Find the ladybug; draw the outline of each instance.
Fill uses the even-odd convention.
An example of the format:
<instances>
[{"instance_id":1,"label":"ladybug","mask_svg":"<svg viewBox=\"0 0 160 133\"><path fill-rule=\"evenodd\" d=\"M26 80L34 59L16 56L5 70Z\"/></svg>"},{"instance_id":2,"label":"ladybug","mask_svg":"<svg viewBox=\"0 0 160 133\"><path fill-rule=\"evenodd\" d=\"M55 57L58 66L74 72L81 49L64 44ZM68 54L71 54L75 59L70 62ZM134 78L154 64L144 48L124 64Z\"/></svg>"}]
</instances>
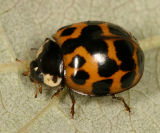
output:
<instances>
[{"instance_id":1,"label":"ladybug","mask_svg":"<svg viewBox=\"0 0 160 133\"><path fill-rule=\"evenodd\" d=\"M129 112L131 111L128 105L127 105L122 97L116 97L115 94L122 92L129 89L137 84L141 78L144 70L144 54L137 41L133 35L117 25L111 23L100 21L86 21L62 27L53 36L53 40L48 38L44 42L38 51L36 57L30 64L30 68L29 72L30 80L34 82L39 84L39 91L42 92L41 82L51 87L60 86L56 93L52 97L59 94L60 91L66 86L69 90L72 101L72 107L71 111L72 117L74 114L74 105L75 101L72 92L73 91L80 94L92 96L100 96L111 95L112 97L122 101ZM37 97L37 90L36 95Z\"/></svg>"}]
</instances>

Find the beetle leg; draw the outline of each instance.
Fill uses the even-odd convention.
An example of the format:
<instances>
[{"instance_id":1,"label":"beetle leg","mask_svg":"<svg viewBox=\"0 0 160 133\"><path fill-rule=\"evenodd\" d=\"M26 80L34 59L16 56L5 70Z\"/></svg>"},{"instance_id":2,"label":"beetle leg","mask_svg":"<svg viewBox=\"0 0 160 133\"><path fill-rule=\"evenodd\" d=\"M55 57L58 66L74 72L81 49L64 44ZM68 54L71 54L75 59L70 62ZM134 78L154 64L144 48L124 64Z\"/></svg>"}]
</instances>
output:
<instances>
[{"instance_id":1,"label":"beetle leg","mask_svg":"<svg viewBox=\"0 0 160 133\"><path fill-rule=\"evenodd\" d=\"M70 112L72 116L73 119L74 117L74 112L75 114L74 110L75 100L73 95L70 89L69 90L69 95L71 99L72 103L71 110Z\"/></svg>"},{"instance_id":2,"label":"beetle leg","mask_svg":"<svg viewBox=\"0 0 160 133\"><path fill-rule=\"evenodd\" d=\"M35 94L35 98L37 98L38 90L37 85L37 81L35 80L34 82L36 90Z\"/></svg>"},{"instance_id":3,"label":"beetle leg","mask_svg":"<svg viewBox=\"0 0 160 133\"><path fill-rule=\"evenodd\" d=\"M54 96L58 96L61 91L62 91L64 87L60 87L57 91L57 92L52 95L51 98L51 100Z\"/></svg>"},{"instance_id":4,"label":"beetle leg","mask_svg":"<svg viewBox=\"0 0 160 133\"><path fill-rule=\"evenodd\" d=\"M122 101L126 109L129 113L131 112L130 108L125 101L123 97L121 97L115 96L113 93L112 98L114 99Z\"/></svg>"},{"instance_id":5,"label":"beetle leg","mask_svg":"<svg viewBox=\"0 0 160 133\"><path fill-rule=\"evenodd\" d=\"M38 83L39 87L39 91L42 95L42 87L41 83Z\"/></svg>"}]
</instances>

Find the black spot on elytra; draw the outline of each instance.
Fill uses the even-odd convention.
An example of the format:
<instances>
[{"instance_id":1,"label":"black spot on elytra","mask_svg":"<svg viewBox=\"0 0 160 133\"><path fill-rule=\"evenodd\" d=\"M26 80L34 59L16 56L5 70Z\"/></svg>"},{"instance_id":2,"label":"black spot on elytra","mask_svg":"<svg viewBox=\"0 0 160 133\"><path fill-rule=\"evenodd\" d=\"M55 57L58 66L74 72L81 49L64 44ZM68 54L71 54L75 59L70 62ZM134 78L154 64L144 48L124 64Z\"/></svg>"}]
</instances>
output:
<instances>
[{"instance_id":1,"label":"black spot on elytra","mask_svg":"<svg viewBox=\"0 0 160 133\"><path fill-rule=\"evenodd\" d=\"M129 32L127 32L122 28L121 27L114 24L108 23L108 26L109 30L111 33L119 36L127 39L131 38L131 36L127 33Z\"/></svg>"},{"instance_id":2,"label":"black spot on elytra","mask_svg":"<svg viewBox=\"0 0 160 133\"><path fill-rule=\"evenodd\" d=\"M124 59L132 58L134 48L133 47L132 43L130 41L124 40L118 40L114 42L114 44L116 48L117 55L120 60L126 60Z\"/></svg>"},{"instance_id":3,"label":"black spot on elytra","mask_svg":"<svg viewBox=\"0 0 160 133\"><path fill-rule=\"evenodd\" d=\"M98 38L100 38L102 32L101 28L97 25L88 25L87 27L83 28L80 38L85 39L94 40Z\"/></svg>"},{"instance_id":4,"label":"black spot on elytra","mask_svg":"<svg viewBox=\"0 0 160 133\"><path fill-rule=\"evenodd\" d=\"M121 70L125 70L125 71L129 70L133 70L135 68L135 64L133 59L129 59L124 61L123 61L120 67Z\"/></svg>"},{"instance_id":5,"label":"black spot on elytra","mask_svg":"<svg viewBox=\"0 0 160 133\"><path fill-rule=\"evenodd\" d=\"M94 92L92 93L98 96L101 96L109 94L110 89L109 89L113 81L112 79L107 79L109 80L104 80L98 81L92 84L94 85L92 86L93 88L92 92Z\"/></svg>"},{"instance_id":6,"label":"black spot on elytra","mask_svg":"<svg viewBox=\"0 0 160 133\"><path fill-rule=\"evenodd\" d=\"M62 48L63 54L65 54L72 53L78 46L82 45L82 42L79 41L79 39L69 39L67 40L63 43L63 44L61 48Z\"/></svg>"},{"instance_id":7,"label":"black spot on elytra","mask_svg":"<svg viewBox=\"0 0 160 133\"><path fill-rule=\"evenodd\" d=\"M138 63L139 73L142 74L143 74L144 68L144 56L143 51L139 48L138 47L137 52Z\"/></svg>"},{"instance_id":8,"label":"black spot on elytra","mask_svg":"<svg viewBox=\"0 0 160 133\"><path fill-rule=\"evenodd\" d=\"M135 67L135 63L132 56L133 56L133 52L134 50L133 46L131 42L127 40L118 40L114 42L114 45L116 49L116 53L118 58L122 61L122 63L120 67L120 69L127 71L129 70L133 70Z\"/></svg>"},{"instance_id":9,"label":"black spot on elytra","mask_svg":"<svg viewBox=\"0 0 160 133\"><path fill-rule=\"evenodd\" d=\"M61 34L61 36L66 36L70 35L74 32L76 28L74 27L70 27L72 28L68 28L64 30Z\"/></svg>"},{"instance_id":10,"label":"black spot on elytra","mask_svg":"<svg viewBox=\"0 0 160 133\"><path fill-rule=\"evenodd\" d=\"M126 88L130 87L131 83L132 84L136 74L136 72L134 71L130 72L129 72L122 77L121 80L122 86L121 84L122 88Z\"/></svg>"},{"instance_id":11,"label":"black spot on elytra","mask_svg":"<svg viewBox=\"0 0 160 133\"><path fill-rule=\"evenodd\" d=\"M110 59L106 57L105 62L103 64L99 63L98 64L98 71L100 75L100 76L107 77L111 76L113 74L119 70L119 69L115 61Z\"/></svg>"},{"instance_id":12,"label":"black spot on elytra","mask_svg":"<svg viewBox=\"0 0 160 133\"><path fill-rule=\"evenodd\" d=\"M74 58L73 56L71 63L68 65L73 68L78 68L82 66L86 61L85 60L82 56L78 55L77 54Z\"/></svg>"},{"instance_id":13,"label":"black spot on elytra","mask_svg":"<svg viewBox=\"0 0 160 133\"><path fill-rule=\"evenodd\" d=\"M96 39L94 40L86 41L84 44L84 46L91 55L93 55L97 53L103 54L107 55L107 50L108 52L107 48L107 44L102 40L100 39Z\"/></svg>"},{"instance_id":14,"label":"black spot on elytra","mask_svg":"<svg viewBox=\"0 0 160 133\"><path fill-rule=\"evenodd\" d=\"M71 76L71 79L76 83L80 85L86 84L85 83L85 82L88 78L89 80L89 74L86 72L82 70L79 70L76 74Z\"/></svg>"}]
</instances>

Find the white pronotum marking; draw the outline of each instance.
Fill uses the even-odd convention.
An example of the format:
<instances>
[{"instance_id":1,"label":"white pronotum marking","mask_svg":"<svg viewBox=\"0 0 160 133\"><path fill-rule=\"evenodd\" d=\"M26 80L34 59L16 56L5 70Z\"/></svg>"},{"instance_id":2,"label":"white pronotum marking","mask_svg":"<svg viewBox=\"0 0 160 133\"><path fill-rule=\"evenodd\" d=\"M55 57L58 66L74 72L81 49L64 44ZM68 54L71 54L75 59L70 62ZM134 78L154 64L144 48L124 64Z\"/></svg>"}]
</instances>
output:
<instances>
[{"instance_id":1,"label":"white pronotum marking","mask_svg":"<svg viewBox=\"0 0 160 133\"><path fill-rule=\"evenodd\" d=\"M53 87L58 86L61 82L62 78L58 77L57 80L56 84L53 80L53 76L49 74L43 74L44 82L46 85Z\"/></svg>"}]
</instances>

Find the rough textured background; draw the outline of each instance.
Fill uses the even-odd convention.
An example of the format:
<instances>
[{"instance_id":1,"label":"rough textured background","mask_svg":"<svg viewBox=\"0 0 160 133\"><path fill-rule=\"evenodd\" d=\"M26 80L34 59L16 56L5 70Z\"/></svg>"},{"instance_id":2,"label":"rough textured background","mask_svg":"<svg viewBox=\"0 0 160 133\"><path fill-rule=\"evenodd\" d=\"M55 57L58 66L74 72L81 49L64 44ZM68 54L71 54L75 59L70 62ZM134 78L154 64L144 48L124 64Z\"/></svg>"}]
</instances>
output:
<instances>
[{"instance_id":1,"label":"rough textured background","mask_svg":"<svg viewBox=\"0 0 160 133\"><path fill-rule=\"evenodd\" d=\"M160 132L160 37L158 36L160 33L160 0L75 0L0 0L0 133L156 133ZM140 43L145 52L145 56L146 60L145 65L145 72L143 77L139 84L130 90L117 95L124 97L131 108L132 112L130 116L129 116L121 102L113 100L111 97L95 98L85 97L74 93L76 100L75 113L75 119L72 119L69 113L71 104L69 97L65 90L60 96L60 99L56 98L52 100L50 98L51 94L55 92L51 88L44 86L44 90L42 95L38 95L37 99L34 98L35 89L34 84L30 82L28 78L21 75L22 71L24 71L24 66L15 62L15 58L24 59L26 56L28 63L34 56L36 51L30 51L30 48L39 48L43 40L55 33L58 28L64 25L80 21L85 21L88 20L104 20L118 24L133 33L139 40L144 40Z\"/></svg>"}]
</instances>

